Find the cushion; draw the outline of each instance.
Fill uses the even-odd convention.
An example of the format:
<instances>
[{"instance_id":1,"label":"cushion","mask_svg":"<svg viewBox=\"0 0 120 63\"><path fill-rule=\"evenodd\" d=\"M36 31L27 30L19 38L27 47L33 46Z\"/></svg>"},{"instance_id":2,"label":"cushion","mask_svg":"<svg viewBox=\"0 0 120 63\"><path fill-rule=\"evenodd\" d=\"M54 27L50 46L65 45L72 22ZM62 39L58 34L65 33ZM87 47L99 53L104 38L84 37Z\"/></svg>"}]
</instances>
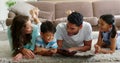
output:
<instances>
[{"instance_id":1,"label":"cushion","mask_svg":"<svg viewBox=\"0 0 120 63\"><path fill-rule=\"evenodd\" d=\"M96 17L86 17L82 18L85 19L83 20L89 22L92 26L96 26L98 23L98 18Z\"/></svg>"},{"instance_id":2,"label":"cushion","mask_svg":"<svg viewBox=\"0 0 120 63\"><path fill-rule=\"evenodd\" d=\"M116 15L114 16L115 18L115 24L116 26L120 26L119 22L120 24L120 15Z\"/></svg>"},{"instance_id":3,"label":"cushion","mask_svg":"<svg viewBox=\"0 0 120 63\"><path fill-rule=\"evenodd\" d=\"M40 10L39 12L39 16L37 17L41 18L46 19L50 21L52 20L53 14L52 12L48 12Z\"/></svg>"},{"instance_id":4,"label":"cushion","mask_svg":"<svg viewBox=\"0 0 120 63\"><path fill-rule=\"evenodd\" d=\"M90 23L92 26L96 26L98 23L98 18L96 17L84 17L83 20ZM67 21L67 17L61 17L63 18L59 18L54 21L58 22L66 22Z\"/></svg>"},{"instance_id":5,"label":"cushion","mask_svg":"<svg viewBox=\"0 0 120 63\"><path fill-rule=\"evenodd\" d=\"M35 9L35 7L25 2L17 2L15 5L10 8L11 10L17 14L22 15L28 16L31 17L30 13L30 9L31 11L34 7Z\"/></svg>"},{"instance_id":6,"label":"cushion","mask_svg":"<svg viewBox=\"0 0 120 63\"><path fill-rule=\"evenodd\" d=\"M14 12L10 11L8 14L8 18L14 18L16 15Z\"/></svg>"}]
</instances>

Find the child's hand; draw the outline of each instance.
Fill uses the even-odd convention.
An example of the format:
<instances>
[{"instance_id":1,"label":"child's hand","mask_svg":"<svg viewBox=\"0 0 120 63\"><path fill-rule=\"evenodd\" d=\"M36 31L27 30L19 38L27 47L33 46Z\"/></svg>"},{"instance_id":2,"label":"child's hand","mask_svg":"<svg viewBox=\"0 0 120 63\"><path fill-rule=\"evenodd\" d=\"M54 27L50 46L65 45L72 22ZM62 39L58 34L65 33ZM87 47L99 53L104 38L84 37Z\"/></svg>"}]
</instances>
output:
<instances>
[{"instance_id":1,"label":"child's hand","mask_svg":"<svg viewBox=\"0 0 120 63\"><path fill-rule=\"evenodd\" d=\"M40 53L38 52L49 51L47 49L43 48L36 47L34 51L34 53Z\"/></svg>"},{"instance_id":2,"label":"child's hand","mask_svg":"<svg viewBox=\"0 0 120 63\"><path fill-rule=\"evenodd\" d=\"M50 52L54 53L53 54L57 53L57 49L50 49Z\"/></svg>"},{"instance_id":3,"label":"child's hand","mask_svg":"<svg viewBox=\"0 0 120 63\"><path fill-rule=\"evenodd\" d=\"M100 46L96 45L94 46L95 48L95 53L100 53L101 51L101 50Z\"/></svg>"},{"instance_id":4,"label":"child's hand","mask_svg":"<svg viewBox=\"0 0 120 63\"><path fill-rule=\"evenodd\" d=\"M36 47L34 51L35 55L38 51L39 53L41 50L40 51L38 47Z\"/></svg>"}]
</instances>

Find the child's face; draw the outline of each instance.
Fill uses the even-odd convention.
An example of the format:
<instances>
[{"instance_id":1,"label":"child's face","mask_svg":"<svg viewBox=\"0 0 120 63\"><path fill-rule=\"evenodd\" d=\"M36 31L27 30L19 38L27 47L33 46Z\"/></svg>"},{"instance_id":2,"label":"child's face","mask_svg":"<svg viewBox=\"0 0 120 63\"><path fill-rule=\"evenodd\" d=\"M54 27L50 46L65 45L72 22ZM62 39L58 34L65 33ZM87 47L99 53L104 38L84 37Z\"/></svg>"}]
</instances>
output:
<instances>
[{"instance_id":1,"label":"child's face","mask_svg":"<svg viewBox=\"0 0 120 63\"><path fill-rule=\"evenodd\" d=\"M112 25L107 24L106 22L101 19L100 18L98 22L99 30L99 31L104 32L106 32L110 30L112 26Z\"/></svg>"},{"instance_id":2,"label":"child's face","mask_svg":"<svg viewBox=\"0 0 120 63\"><path fill-rule=\"evenodd\" d=\"M41 32L41 35L43 39L46 43L51 42L54 38L54 34L52 32L48 32L44 33Z\"/></svg>"},{"instance_id":3,"label":"child's face","mask_svg":"<svg viewBox=\"0 0 120 63\"><path fill-rule=\"evenodd\" d=\"M30 20L26 22L26 25L24 29L25 34L30 34L32 31L32 25Z\"/></svg>"}]
</instances>

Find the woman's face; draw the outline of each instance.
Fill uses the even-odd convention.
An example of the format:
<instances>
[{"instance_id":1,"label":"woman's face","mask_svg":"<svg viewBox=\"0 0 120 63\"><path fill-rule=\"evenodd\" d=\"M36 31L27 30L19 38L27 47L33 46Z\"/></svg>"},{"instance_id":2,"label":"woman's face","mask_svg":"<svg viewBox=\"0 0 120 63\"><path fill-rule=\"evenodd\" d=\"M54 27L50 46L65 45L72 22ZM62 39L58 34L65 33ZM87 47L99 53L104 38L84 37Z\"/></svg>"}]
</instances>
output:
<instances>
[{"instance_id":1,"label":"woman's face","mask_svg":"<svg viewBox=\"0 0 120 63\"><path fill-rule=\"evenodd\" d=\"M44 33L41 32L41 35L43 39L46 43L51 42L54 38L54 34L52 32L48 32Z\"/></svg>"},{"instance_id":2,"label":"woman's face","mask_svg":"<svg viewBox=\"0 0 120 63\"><path fill-rule=\"evenodd\" d=\"M67 25L66 29L69 36L76 35L79 31L82 25L81 26L77 26L74 24L68 22Z\"/></svg>"},{"instance_id":3,"label":"woman's face","mask_svg":"<svg viewBox=\"0 0 120 63\"><path fill-rule=\"evenodd\" d=\"M98 23L99 29L101 32L106 32L110 30L112 26L112 25L107 24L104 20L100 19L99 19Z\"/></svg>"},{"instance_id":4,"label":"woman's face","mask_svg":"<svg viewBox=\"0 0 120 63\"><path fill-rule=\"evenodd\" d=\"M30 20L26 22L26 25L24 29L25 34L29 34L32 33L32 25Z\"/></svg>"}]
</instances>

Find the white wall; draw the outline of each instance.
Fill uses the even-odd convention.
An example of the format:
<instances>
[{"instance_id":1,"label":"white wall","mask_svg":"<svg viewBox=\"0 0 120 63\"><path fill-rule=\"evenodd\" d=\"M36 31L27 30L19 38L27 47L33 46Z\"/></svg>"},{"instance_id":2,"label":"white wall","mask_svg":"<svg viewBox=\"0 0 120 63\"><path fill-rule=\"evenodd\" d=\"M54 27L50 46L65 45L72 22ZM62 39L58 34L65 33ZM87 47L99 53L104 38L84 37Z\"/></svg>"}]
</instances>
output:
<instances>
[{"instance_id":1,"label":"white wall","mask_svg":"<svg viewBox=\"0 0 120 63\"><path fill-rule=\"evenodd\" d=\"M98 0L38 0L41 1L100 1ZM106 0L104 0L104 1L105 1Z\"/></svg>"},{"instance_id":2,"label":"white wall","mask_svg":"<svg viewBox=\"0 0 120 63\"><path fill-rule=\"evenodd\" d=\"M5 20L8 16L8 12L6 2L6 0L0 0L0 20Z\"/></svg>"}]
</instances>

